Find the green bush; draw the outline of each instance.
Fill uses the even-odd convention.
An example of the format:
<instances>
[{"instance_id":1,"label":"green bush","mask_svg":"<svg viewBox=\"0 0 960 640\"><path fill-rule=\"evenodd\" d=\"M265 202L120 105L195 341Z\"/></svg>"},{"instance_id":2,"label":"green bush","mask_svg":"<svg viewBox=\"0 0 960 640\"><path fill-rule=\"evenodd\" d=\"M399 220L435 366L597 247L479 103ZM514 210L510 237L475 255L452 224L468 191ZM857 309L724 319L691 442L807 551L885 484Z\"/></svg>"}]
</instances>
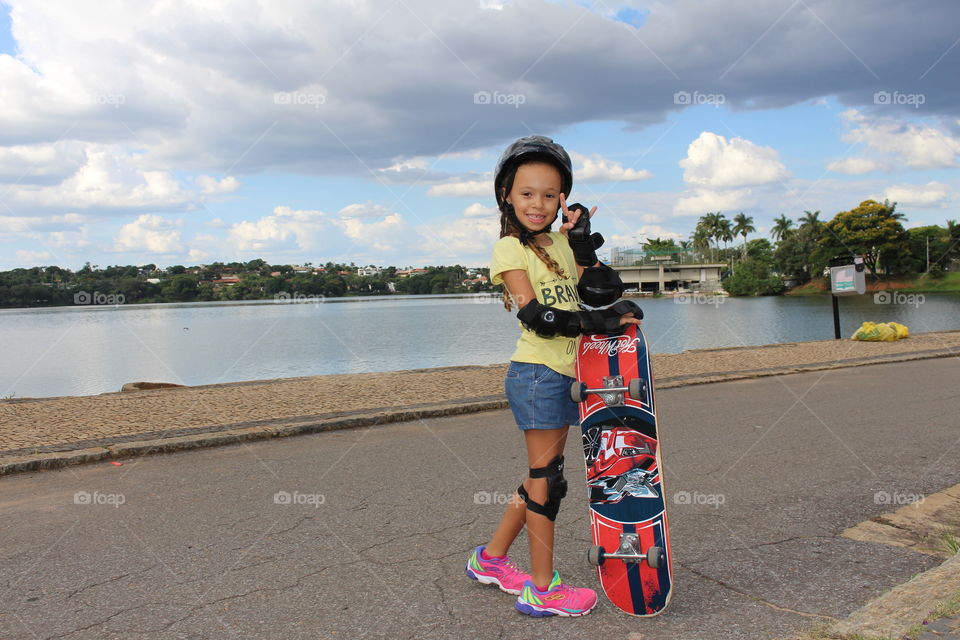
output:
<instances>
[{"instance_id":1,"label":"green bush","mask_svg":"<svg viewBox=\"0 0 960 640\"><path fill-rule=\"evenodd\" d=\"M750 296L773 295L781 293L784 288L781 279L773 274L769 263L753 258L749 258L735 267L733 274L723 279L722 283L725 290L732 296Z\"/></svg>"}]
</instances>

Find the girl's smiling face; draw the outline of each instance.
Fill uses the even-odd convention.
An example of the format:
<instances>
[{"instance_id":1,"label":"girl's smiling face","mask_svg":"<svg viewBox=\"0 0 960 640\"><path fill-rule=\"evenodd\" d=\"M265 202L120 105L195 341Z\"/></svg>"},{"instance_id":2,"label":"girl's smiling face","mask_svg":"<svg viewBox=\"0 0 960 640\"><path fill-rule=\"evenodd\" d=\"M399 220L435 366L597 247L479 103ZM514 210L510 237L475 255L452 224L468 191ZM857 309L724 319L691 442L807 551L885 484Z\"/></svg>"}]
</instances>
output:
<instances>
[{"instance_id":1,"label":"girl's smiling face","mask_svg":"<svg viewBox=\"0 0 960 640\"><path fill-rule=\"evenodd\" d=\"M538 231L547 227L556 219L562 185L562 179L558 170L550 163L535 162L524 164L517 169L511 190L505 200L514 207L518 219L522 225L530 231Z\"/></svg>"}]
</instances>

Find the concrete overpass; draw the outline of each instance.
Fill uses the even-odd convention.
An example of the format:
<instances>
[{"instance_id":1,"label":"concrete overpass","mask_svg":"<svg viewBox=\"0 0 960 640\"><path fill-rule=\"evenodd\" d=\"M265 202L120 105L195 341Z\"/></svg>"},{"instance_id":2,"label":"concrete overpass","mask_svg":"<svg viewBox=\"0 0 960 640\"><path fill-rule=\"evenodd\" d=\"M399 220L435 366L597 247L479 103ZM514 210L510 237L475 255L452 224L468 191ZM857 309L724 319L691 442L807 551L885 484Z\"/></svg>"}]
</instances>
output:
<instances>
[{"instance_id":1,"label":"concrete overpass","mask_svg":"<svg viewBox=\"0 0 960 640\"><path fill-rule=\"evenodd\" d=\"M696 291L713 291L721 288L721 275L727 268L727 264L719 263L676 264L661 262L653 265L619 266L611 265L619 274L628 289L635 288L643 292L664 292L685 289Z\"/></svg>"}]
</instances>

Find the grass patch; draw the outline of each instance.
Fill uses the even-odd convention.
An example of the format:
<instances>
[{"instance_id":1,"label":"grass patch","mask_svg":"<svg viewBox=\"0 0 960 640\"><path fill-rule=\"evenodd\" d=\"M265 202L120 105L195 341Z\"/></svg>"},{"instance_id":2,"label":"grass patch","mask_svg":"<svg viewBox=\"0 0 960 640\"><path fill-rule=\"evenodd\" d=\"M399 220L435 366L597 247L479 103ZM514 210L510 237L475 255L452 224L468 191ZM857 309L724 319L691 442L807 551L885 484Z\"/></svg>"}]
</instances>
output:
<instances>
[{"instance_id":1,"label":"grass patch","mask_svg":"<svg viewBox=\"0 0 960 640\"><path fill-rule=\"evenodd\" d=\"M949 530L944 530L940 536L940 543L942 548L952 555L957 555L960 551L960 541L955 533Z\"/></svg>"},{"instance_id":2,"label":"grass patch","mask_svg":"<svg viewBox=\"0 0 960 640\"><path fill-rule=\"evenodd\" d=\"M934 278L924 274L919 276L913 280L911 286L902 290L917 292L955 292L960 291L960 272L945 272L940 278Z\"/></svg>"}]
</instances>

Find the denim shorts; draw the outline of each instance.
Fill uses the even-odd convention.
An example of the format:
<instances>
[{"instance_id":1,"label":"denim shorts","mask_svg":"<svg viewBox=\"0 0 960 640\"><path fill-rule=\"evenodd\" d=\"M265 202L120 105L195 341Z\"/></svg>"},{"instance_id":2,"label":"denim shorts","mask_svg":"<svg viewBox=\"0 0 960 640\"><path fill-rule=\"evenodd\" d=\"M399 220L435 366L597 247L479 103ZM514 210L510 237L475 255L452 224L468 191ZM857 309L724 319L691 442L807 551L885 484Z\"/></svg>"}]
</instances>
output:
<instances>
[{"instance_id":1,"label":"denim shorts","mask_svg":"<svg viewBox=\"0 0 960 640\"><path fill-rule=\"evenodd\" d=\"M568 426L578 426L580 421L578 405L570 399L570 388L575 379L555 371L546 365L511 361L506 374L505 383L505 392L516 422L520 430L537 429L556 429Z\"/></svg>"}]
</instances>

